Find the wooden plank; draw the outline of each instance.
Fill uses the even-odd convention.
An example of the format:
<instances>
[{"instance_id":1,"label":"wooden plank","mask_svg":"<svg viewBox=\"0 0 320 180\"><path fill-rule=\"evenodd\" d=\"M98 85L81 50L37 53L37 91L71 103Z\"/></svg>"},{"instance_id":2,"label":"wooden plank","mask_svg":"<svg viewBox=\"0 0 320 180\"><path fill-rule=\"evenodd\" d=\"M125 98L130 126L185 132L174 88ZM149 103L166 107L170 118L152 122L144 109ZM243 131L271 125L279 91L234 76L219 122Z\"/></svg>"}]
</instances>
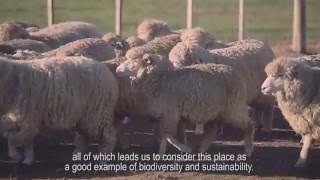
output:
<instances>
[{"instance_id":1,"label":"wooden plank","mask_svg":"<svg viewBox=\"0 0 320 180\"><path fill-rule=\"evenodd\" d=\"M293 25L292 49L296 52L301 53L306 53L306 9L305 0L294 0Z\"/></svg>"},{"instance_id":2,"label":"wooden plank","mask_svg":"<svg viewBox=\"0 0 320 180\"><path fill-rule=\"evenodd\" d=\"M193 20L193 0L187 0L187 28L189 28L187 29L192 28Z\"/></svg>"},{"instance_id":3,"label":"wooden plank","mask_svg":"<svg viewBox=\"0 0 320 180\"><path fill-rule=\"evenodd\" d=\"M121 31L122 19L122 0L115 0L115 33L119 35L121 35Z\"/></svg>"},{"instance_id":4,"label":"wooden plank","mask_svg":"<svg viewBox=\"0 0 320 180\"><path fill-rule=\"evenodd\" d=\"M244 38L244 0L239 0L239 21L238 36L238 40L243 40Z\"/></svg>"},{"instance_id":5,"label":"wooden plank","mask_svg":"<svg viewBox=\"0 0 320 180\"><path fill-rule=\"evenodd\" d=\"M54 6L53 1L55 0L47 0L47 18L48 26L51 26L54 22Z\"/></svg>"}]
</instances>

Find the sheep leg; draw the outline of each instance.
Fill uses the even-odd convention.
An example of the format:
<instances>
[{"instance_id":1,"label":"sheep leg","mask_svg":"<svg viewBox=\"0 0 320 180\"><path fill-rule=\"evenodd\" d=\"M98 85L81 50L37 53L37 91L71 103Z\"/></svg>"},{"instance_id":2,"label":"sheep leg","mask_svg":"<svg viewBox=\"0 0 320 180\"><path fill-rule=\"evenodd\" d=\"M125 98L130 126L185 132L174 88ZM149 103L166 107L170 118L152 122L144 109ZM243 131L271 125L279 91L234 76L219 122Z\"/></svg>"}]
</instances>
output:
<instances>
[{"instance_id":1,"label":"sheep leg","mask_svg":"<svg viewBox=\"0 0 320 180\"><path fill-rule=\"evenodd\" d=\"M261 128L262 129L264 125L263 115L263 111L259 108L254 108L250 109L253 111L253 117L254 123L255 121L259 129Z\"/></svg>"},{"instance_id":2,"label":"sheep leg","mask_svg":"<svg viewBox=\"0 0 320 180\"><path fill-rule=\"evenodd\" d=\"M204 132L204 126L201 122L201 124L197 123L196 126L194 133L195 131L195 135L202 135Z\"/></svg>"},{"instance_id":3,"label":"sheep leg","mask_svg":"<svg viewBox=\"0 0 320 180\"><path fill-rule=\"evenodd\" d=\"M101 152L111 153L114 149L116 145L117 133L116 128L112 125L106 125L103 130L103 136L102 145L100 149Z\"/></svg>"},{"instance_id":4,"label":"sheep leg","mask_svg":"<svg viewBox=\"0 0 320 180\"><path fill-rule=\"evenodd\" d=\"M273 126L273 119L274 107L272 106L269 107L264 109L263 113L263 117L262 121L263 119L262 129L263 131L270 132L272 130Z\"/></svg>"},{"instance_id":5,"label":"sheep leg","mask_svg":"<svg viewBox=\"0 0 320 180\"><path fill-rule=\"evenodd\" d=\"M79 153L77 152L84 153L85 153L86 149L87 151L88 146L88 142L86 137L80 133L77 133L75 138L73 144L75 147L74 151L72 152L75 153Z\"/></svg>"},{"instance_id":6,"label":"sheep leg","mask_svg":"<svg viewBox=\"0 0 320 180\"><path fill-rule=\"evenodd\" d=\"M9 157L10 157L16 161L20 161L22 159L22 155L19 152L15 142L14 137L11 137L14 135L9 134L8 137L8 151L9 151L8 153Z\"/></svg>"},{"instance_id":7,"label":"sheep leg","mask_svg":"<svg viewBox=\"0 0 320 180\"><path fill-rule=\"evenodd\" d=\"M31 138L29 138L24 145L25 145L24 150L25 160L24 158L23 164L27 165L31 165L34 160L34 156L33 143L33 137Z\"/></svg>"},{"instance_id":8,"label":"sheep leg","mask_svg":"<svg viewBox=\"0 0 320 180\"><path fill-rule=\"evenodd\" d=\"M166 136L163 136L161 139L159 150L159 154L162 156L164 154L165 154L167 146L167 141Z\"/></svg>"},{"instance_id":9,"label":"sheep leg","mask_svg":"<svg viewBox=\"0 0 320 180\"><path fill-rule=\"evenodd\" d=\"M209 130L205 135L201 142L200 146L198 150L199 153L203 153L203 152L207 151L210 146L213 140L214 141L218 139L218 134L219 128L218 130L218 125L216 122ZM221 126L222 126L222 124L218 124Z\"/></svg>"},{"instance_id":10,"label":"sheep leg","mask_svg":"<svg viewBox=\"0 0 320 180\"><path fill-rule=\"evenodd\" d=\"M250 124L245 128L245 134L244 143L245 149L245 153L247 157L251 157L251 155L253 151L253 142L255 129L253 124L252 123L248 123Z\"/></svg>"},{"instance_id":11,"label":"sheep leg","mask_svg":"<svg viewBox=\"0 0 320 180\"><path fill-rule=\"evenodd\" d=\"M306 134L308 135L303 136L303 146L301 150L299 158L295 165L295 167L296 167L300 168L305 167L307 159L309 149L310 149L312 142L312 138L311 134Z\"/></svg>"},{"instance_id":12,"label":"sheep leg","mask_svg":"<svg viewBox=\"0 0 320 180\"><path fill-rule=\"evenodd\" d=\"M188 141L187 143L187 135L185 130L186 128L185 122L181 121L179 124L178 129L177 139L184 144L187 145Z\"/></svg>"}]
</instances>

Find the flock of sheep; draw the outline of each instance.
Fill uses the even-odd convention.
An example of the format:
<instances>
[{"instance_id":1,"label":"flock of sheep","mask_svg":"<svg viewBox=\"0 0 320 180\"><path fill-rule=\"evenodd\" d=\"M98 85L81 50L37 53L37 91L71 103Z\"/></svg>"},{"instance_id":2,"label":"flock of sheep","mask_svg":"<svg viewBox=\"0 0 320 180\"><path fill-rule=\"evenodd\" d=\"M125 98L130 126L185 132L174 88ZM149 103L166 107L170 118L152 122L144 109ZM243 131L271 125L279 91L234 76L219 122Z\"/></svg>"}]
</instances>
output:
<instances>
[{"instance_id":1,"label":"flock of sheep","mask_svg":"<svg viewBox=\"0 0 320 180\"><path fill-rule=\"evenodd\" d=\"M255 39L225 43L218 41L214 35L199 27L172 31L164 21L153 19L145 19L138 26L137 35L125 39L113 33L104 34L93 24L82 22L65 22L42 28L34 24L12 21L3 22L0 26L0 132L8 141L9 157L29 165L34 161L33 140L43 128L58 129L68 129L75 132L74 140L75 152L84 152L91 140L98 140L103 152L112 152L118 143L124 148L129 142L123 135L125 130L141 126L146 122L152 122L154 126L154 141L160 155L165 153L168 142L183 152L205 152L209 147L223 132L223 125L229 125L243 130L245 152L248 157L253 153L254 130L260 127L266 131L272 130L273 113L276 103L293 129L302 136L303 146L296 167L305 167L308 151L314 139L320 139L320 93L317 79L320 74L320 56L305 56L297 58L275 58L273 51L266 43ZM195 134L201 136L201 142L196 145L191 144L185 136L186 127L193 128ZM25 147L22 156L16 148L20 146Z\"/></svg>"}]
</instances>

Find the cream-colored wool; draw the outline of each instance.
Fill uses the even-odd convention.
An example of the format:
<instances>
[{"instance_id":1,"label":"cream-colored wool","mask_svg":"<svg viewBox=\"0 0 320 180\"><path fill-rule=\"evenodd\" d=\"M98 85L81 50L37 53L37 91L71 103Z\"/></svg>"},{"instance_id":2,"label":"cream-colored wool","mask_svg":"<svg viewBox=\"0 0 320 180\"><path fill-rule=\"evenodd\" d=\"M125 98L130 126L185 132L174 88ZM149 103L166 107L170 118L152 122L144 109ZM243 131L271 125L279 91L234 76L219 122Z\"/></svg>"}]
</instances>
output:
<instances>
[{"instance_id":1,"label":"cream-colored wool","mask_svg":"<svg viewBox=\"0 0 320 180\"><path fill-rule=\"evenodd\" d=\"M205 124L215 120L218 116L224 119L224 123L233 125L246 131L246 153L250 155L253 148L252 142L253 134L253 124L248 115L246 103L246 87L244 79L238 72L233 70L230 66L213 64L203 64L186 67L180 69L174 70L172 64L163 56L152 54L145 54L142 59L145 63L139 68L137 73L132 73L135 78L132 83L132 89L134 96L141 105L135 107L141 108L146 115L159 120L162 137L159 153L165 153L167 140L183 152L191 152L190 148L180 143L175 137L177 134L178 125L181 119L186 119L197 124Z\"/></svg>"},{"instance_id":2,"label":"cream-colored wool","mask_svg":"<svg viewBox=\"0 0 320 180\"><path fill-rule=\"evenodd\" d=\"M303 138L303 146L298 160L295 167L304 167L306 164L309 147L310 148L312 139L320 139L320 111L319 104L320 96L319 85L320 69L316 67L310 67L310 61L317 61L315 56L308 57L304 57L296 58L287 58L281 57L266 66L265 70L268 76L268 77L262 86L262 90L269 86L270 79L276 80L280 79L283 85L283 88L275 94L280 109L285 118L296 133L300 134Z\"/></svg>"},{"instance_id":3,"label":"cream-colored wool","mask_svg":"<svg viewBox=\"0 0 320 180\"><path fill-rule=\"evenodd\" d=\"M264 129L270 132L272 125L274 104L275 104L273 97L267 97L260 92L260 88L262 83L266 77L264 69L267 64L273 60L274 54L271 48L266 44L257 40L244 40L232 43L229 43L230 47L221 49L207 50L206 49L196 45L189 45L182 42L178 43L172 50L169 55L169 58L176 68L202 63L212 63L230 65L240 72L241 75L245 78L247 87L247 104L255 107L255 118L257 122L261 123Z\"/></svg>"},{"instance_id":4,"label":"cream-colored wool","mask_svg":"<svg viewBox=\"0 0 320 180\"><path fill-rule=\"evenodd\" d=\"M31 164L33 160L33 138L42 128L61 129L71 129L75 130L85 137L100 140L101 144L105 150L111 152L115 143L115 129L113 125L114 113L115 108L118 98L118 85L116 79L106 66L89 58L81 57L52 57L54 58L40 59L29 61L14 61L0 60L0 83L2 84L0 90L0 130L1 134L8 138L9 148L9 156L17 160L21 157L15 147L21 145L25 146L25 155L24 164Z\"/></svg>"},{"instance_id":5,"label":"cream-colored wool","mask_svg":"<svg viewBox=\"0 0 320 180\"><path fill-rule=\"evenodd\" d=\"M15 54L17 50L25 50L34 51L40 53L46 52L51 50L51 48L46 44L40 41L38 41L27 39L14 39L12 40L11 40L0 43L0 52L7 54Z\"/></svg>"},{"instance_id":6,"label":"cream-colored wool","mask_svg":"<svg viewBox=\"0 0 320 180\"><path fill-rule=\"evenodd\" d=\"M155 19L144 19L139 25L137 29L137 33L139 38L142 39L147 42L152 41L155 37L159 37L175 33L171 31L166 22L161 20Z\"/></svg>"}]
</instances>

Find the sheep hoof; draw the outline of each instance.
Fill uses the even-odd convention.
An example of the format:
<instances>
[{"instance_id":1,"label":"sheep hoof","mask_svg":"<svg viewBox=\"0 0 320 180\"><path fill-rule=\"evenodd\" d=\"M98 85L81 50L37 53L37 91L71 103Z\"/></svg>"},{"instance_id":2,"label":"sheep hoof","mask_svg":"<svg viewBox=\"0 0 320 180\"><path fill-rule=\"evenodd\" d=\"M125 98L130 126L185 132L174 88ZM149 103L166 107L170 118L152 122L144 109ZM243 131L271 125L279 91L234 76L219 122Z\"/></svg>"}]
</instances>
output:
<instances>
[{"instance_id":1,"label":"sheep hoof","mask_svg":"<svg viewBox=\"0 0 320 180\"><path fill-rule=\"evenodd\" d=\"M296 162L295 167L298 168L302 168L306 166L306 161L302 159L300 159Z\"/></svg>"},{"instance_id":2,"label":"sheep hoof","mask_svg":"<svg viewBox=\"0 0 320 180\"><path fill-rule=\"evenodd\" d=\"M249 148L246 148L245 151L246 157L250 158L252 154L253 150L253 147Z\"/></svg>"},{"instance_id":3,"label":"sheep hoof","mask_svg":"<svg viewBox=\"0 0 320 180\"><path fill-rule=\"evenodd\" d=\"M195 133L197 135L202 135L204 132L204 128L203 124L196 124Z\"/></svg>"},{"instance_id":4,"label":"sheep hoof","mask_svg":"<svg viewBox=\"0 0 320 180\"><path fill-rule=\"evenodd\" d=\"M22 163L26 165L31 165L33 161L33 158L26 158Z\"/></svg>"}]
</instances>

